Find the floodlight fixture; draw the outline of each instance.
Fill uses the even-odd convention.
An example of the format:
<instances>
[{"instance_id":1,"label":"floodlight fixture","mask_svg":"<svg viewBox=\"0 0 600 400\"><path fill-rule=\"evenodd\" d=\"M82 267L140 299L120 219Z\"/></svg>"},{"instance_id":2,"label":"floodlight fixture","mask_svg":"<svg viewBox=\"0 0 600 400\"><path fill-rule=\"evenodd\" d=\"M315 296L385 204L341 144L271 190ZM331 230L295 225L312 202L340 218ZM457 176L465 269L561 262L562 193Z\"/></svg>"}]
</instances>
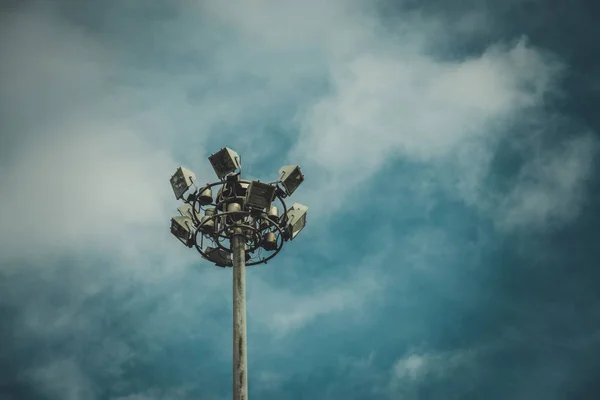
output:
<instances>
[{"instance_id":1,"label":"floodlight fixture","mask_svg":"<svg viewBox=\"0 0 600 400\"><path fill-rule=\"evenodd\" d=\"M178 216L172 217L171 222L171 233L187 246L189 247L193 247L192 238L192 233L194 229L193 221L190 217L181 215L183 216Z\"/></svg>"},{"instance_id":2,"label":"floodlight fixture","mask_svg":"<svg viewBox=\"0 0 600 400\"><path fill-rule=\"evenodd\" d=\"M289 239L292 240L302 231L306 224L306 218L308 207L303 205L299 203L294 203L291 207L287 212L287 223L286 228Z\"/></svg>"},{"instance_id":3,"label":"floodlight fixture","mask_svg":"<svg viewBox=\"0 0 600 400\"><path fill-rule=\"evenodd\" d=\"M231 174L237 170L241 169L241 161L239 156L236 152L231 149L225 147L217 152L209 156L209 160L218 178L222 179Z\"/></svg>"},{"instance_id":4,"label":"floodlight fixture","mask_svg":"<svg viewBox=\"0 0 600 400\"><path fill-rule=\"evenodd\" d=\"M178 200L180 200L185 192L189 189L196 180L195 174L191 171L183 167L179 167L176 171L174 175L170 178L170 182L176 198Z\"/></svg>"},{"instance_id":5,"label":"floodlight fixture","mask_svg":"<svg viewBox=\"0 0 600 400\"><path fill-rule=\"evenodd\" d=\"M289 165L279 168L279 181L283 186L287 195L291 196L304 180L304 175L303 175L299 165Z\"/></svg>"},{"instance_id":6,"label":"floodlight fixture","mask_svg":"<svg viewBox=\"0 0 600 400\"><path fill-rule=\"evenodd\" d=\"M269 208L275 196L276 186L265 183L258 181L252 181L249 186L247 190L245 201L245 205L250 208L257 210L261 210Z\"/></svg>"},{"instance_id":7,"label":"floodlight fixture","mask_svg":"<svg viewBox=\"0 0 600 400\"><path fill-rule=\"evenodd\" d=\"M223 249L219 248L215 248L208 246L204 252L208 260L214 263L220 267L228 267L233 266L233 262L231 253Z\"/></svg>"}]
</instances>

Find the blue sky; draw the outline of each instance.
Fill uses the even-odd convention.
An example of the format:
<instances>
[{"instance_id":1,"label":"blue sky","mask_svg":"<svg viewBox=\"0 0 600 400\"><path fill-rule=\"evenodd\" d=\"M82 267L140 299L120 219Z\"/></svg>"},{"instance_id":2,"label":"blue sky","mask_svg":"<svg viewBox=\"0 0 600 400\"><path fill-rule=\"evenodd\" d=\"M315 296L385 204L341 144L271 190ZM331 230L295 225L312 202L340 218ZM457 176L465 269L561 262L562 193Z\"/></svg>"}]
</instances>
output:
<instances>
[{"instance_id":1,"label":"blue sky","mask_svg":"<svg viewBox=\"0 0 600 400\"><path fill-rule=\"evenodd\" d=\"M231 398L231 271L210 266L170 235L168 227L177 207L168 180L179 164L192 169L202 182L215 180L206 156L227 145L242 154L246 178L274 179L280 165L299 163L307 180L292 198L310 207L307 229L270 264L247 270L249 387L252 399L595 399L600 337L598 282L600 117L596 112L599 96L598 7L582 0L568 3L536 0L482 1L236 0L231 2L184 0L78 2L77 1L6 1L0 14L0 313L0 399L96 400L222 399Z\"/></svg>"}]
</instances>

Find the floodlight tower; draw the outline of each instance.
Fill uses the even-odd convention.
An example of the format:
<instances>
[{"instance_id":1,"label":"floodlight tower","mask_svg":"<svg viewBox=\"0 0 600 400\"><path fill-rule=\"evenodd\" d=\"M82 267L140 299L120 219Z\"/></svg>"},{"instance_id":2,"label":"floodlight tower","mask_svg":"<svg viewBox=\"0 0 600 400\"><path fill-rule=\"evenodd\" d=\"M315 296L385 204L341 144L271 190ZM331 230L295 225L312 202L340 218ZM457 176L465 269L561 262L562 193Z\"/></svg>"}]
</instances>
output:
<instances>
[{"instance_id":1,"label":"floodlight tower","mask_svg":"<svg viewBox=\"0 0 600 400\"><path fill-rule=\"evenodd\" d=\"M280 168L278 179L271 183L241 180L241 161L237 152L225 147L210 156L209 160L220 181L197 187L195 174L180 166L170 180L176 199L185 202L178 209L180 215L171 218L171 233L189 248L195 247L203 258L220 267L233 267L233 400L248 400L245 267L268 262L280 252L284 243L295 238L305 226L308 207L295 202L289 209L284 200L293 194L305 179L299 165L288 165ZM213 197L213 189L217 186L218 192Z\"/></svg>"}]
</instances>

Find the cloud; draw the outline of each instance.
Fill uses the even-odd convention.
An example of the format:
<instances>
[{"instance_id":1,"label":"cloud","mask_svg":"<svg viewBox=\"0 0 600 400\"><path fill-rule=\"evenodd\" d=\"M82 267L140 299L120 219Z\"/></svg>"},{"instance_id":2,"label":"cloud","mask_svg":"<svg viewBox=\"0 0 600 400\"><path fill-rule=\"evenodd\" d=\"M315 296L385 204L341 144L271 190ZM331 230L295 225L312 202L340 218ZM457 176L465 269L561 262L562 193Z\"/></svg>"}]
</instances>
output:
<instances>
[{"instance_id":1,"label":"cloud","mask_svg":"<svg viewBox=\"0 0 600 400\"><path fill-rule=\"evenodd\" d=\"M64 126L57 132L47 132L50 136L40 137L23 151L17 161L4 171L2 184L11 190L4 191L0 197L0 212L4 222L1 233L3 243L13 249L23 251L33 245L38 252L50 246L77 251L78 246L89 245L92 240L103 245L107 240L114 249L118 242L134 244L143 229L153 228L168 216L168 193L163 189L166 172L175 165L164 152L151 148L133 132L125 127L105 123L95 124L89 120Z\"/></svg>"},{"instance_id":2,"label":"cloud","mask_svg":"<svg viewBox=\"0 0 600 400\"><path fill-rule=\"evenodd\" d=\"M446 393L447 398L461 398L469 394L471 385L469 381L475 381L483 357L488 353L489 349L483 348L459 349L449 351L411 352L398 359L393 363L390 373L390 377L386 385L376 388L375 392L385 394L387 398L418 399L423 390L435 390L428 393L435 396L437 385L441 382L460 382L454 389Z\"/></svg>"},{"instance_id":3,"label":"cloud","mask_svg":"<svg viewBox=\"0 0 600 400\"><path fill-rule=\"evenodd\" d=\"M397 361L394 366L394 376L399 379L408 378L412 380L416 379L423 374L426 373L428 365L430 362L426 356L418 355L410 355L406 357Z\"/></svg>"},{"instance_id":4,"label":"cloud","mask_svg":"<svg viewBox=\"0 0 600 400\"><path fill-rule=\"evenodd\" d=\"M319 166L369 174L382 165L382 161L396 152L403 156L419 160L427 160L445 155L470 138L495 134L494 124L511 117L526 107L539 104L552 85L557 67L548 59L524 41L519 41L513 46L493 46L480 56L456 61L440 61L417 50L395 46L375 54L368 52L356 54L351 61L338 65L332 72L333 94L318 101L310 111L299 145Z\"/></svg>"},{"instance_id":5,"label":"cloud","mask_svg":"<svg viewBox=\"0 0 600 400\"><path fill-rule=\"evenodd\" d=\"M352 314L356 320L362 320L369 306L381 299L379 294L387 284L380 272L386 260L387 253L383 249L380 254L373 254L355 261L350 265L341 261L332 260L329 264L330 269L342 265L348 270L348 274L328 276L324 274L309 287L290 285L284 288L274 284L265 274L269 271L262 272L258 275L249 275L248 300L250 311L250 322L257 325L256 331L267 331L275 339L281 340L314 325L321 317ZM301 268L302 262L293 261L286 263L281 268Z\"/></svg>"},{"instance_id":6,"label":"cloud","mask_svg":"<svg viewBox=\"0 0 600 400\"><path fill-rule=\"evenodd\" d=\"M451 168L453 176L459 177L472 171L487 170L488 157L480 157L490 152L514 119L526 112L533 112L543 104L545 96L552 90L561 68L555 61L522 40L513 45L494 45L481 55L459 60L439 60L425 53L426 48L415 48L399 45L391 45L383 50L356 53L349 61L334 63L332 70L332 91L309 108L302 122L301 132L294 154L313 168L316 187L310 201L315 201L322 190L343 197L344 193L374 175L385 164L398 159L444 165ZM469 163L452 162L452 157L464 147L468 146ZM479 180L471 184L480 186L484 183ZM468 197L469 191L459 194Z\"/></svg>"},{"instance_id":7,"label":"cloud","mask_svg":"<svg viewBox=\"0 0 600 400\"><path fill-rule=\"evenodd\" d=\"M266 286L259 290L260 296L249 296L249 301L258 311L252 313L257 322L266 327L277 337L296 331L307 326L320 317L351 311L359 312L383 284L373 277L359 275L337 282L331 282L327 285L320 285L320 287L298 293L285 289L273 288Z\"/></svg>"},{"instance_id":8,"label":"cloud","mask_svg":"<svg viewBox=\"0 0 600 400\"><path fill-rule=\"evenodd\" d=\"M498 223L502 228L509 229L532 227L540 229L559 226L577 217L582 206L586 201L586 186L593 170L593 162L598 150L598 142L595 136L588 134L583 134L571 138L548 150L542 149L535 153L520 170L516 183L503 201L499 213Z\"/></svg>"},{"instance_id":9,"label":"cloud","mask_svg":"<svg viewBox=\"0 0 600 400\"><path fill-rule=\"evenodd\" d=\"M6 116L0 124L5 133L0 168L0 183L7 188L0 196L0 215L4 223L0 229L3 268L9 268L17 261L43 260L60 257L65 253L112 254L128 265L147 265L149 255L174 260L174 254L165 243L169 234L164 234L173 207L168 178L179 162L196 154L186 155L174 162L173 152L177 139L169 126L172 118L195 107L180 96L185 89L177 83L169 92L152 74L139 71L142 78L137 82L127 77L137 69L126 60L117 46L111 46L98 37L68 21L61 13L60 5L30 3L4 16L8 23L2 25L0 56L8 61L2 64L0 94L2 111ZM200 174L206 174L207 167L200 165L194 169ZM194 150L204 152L201 144Z\"/></svg>"},{"instance_id":10,"label":"cloud","mask_svg":"<svg viewBox=\"0 0 600 400\"><path fill-rule=\"evenodd\" d=\"M68 359L66 360L55 360L45 366L29 371L28 374L34 385L40 388L41 392L45 393L53 398L59 398L67 400L73 400L90 399L94 398L93 384L82 372L76 361Z\"/></svg>"},{"instance_id":11,"label":"cloud","mask_svg":"<svg viewBox=\"0 0 600 400\"><path fill-rule=\"evenodd\" d=\"M405 380L413 381L427 378L428 375L434 376L442 376L455 373L455 370L468 364L473 362L477 352L472 350L464 350L451 352L433 353L409 354L399 359L394 363L392 371L393 379L400 381Z\"/></svg>"}]
</instances>

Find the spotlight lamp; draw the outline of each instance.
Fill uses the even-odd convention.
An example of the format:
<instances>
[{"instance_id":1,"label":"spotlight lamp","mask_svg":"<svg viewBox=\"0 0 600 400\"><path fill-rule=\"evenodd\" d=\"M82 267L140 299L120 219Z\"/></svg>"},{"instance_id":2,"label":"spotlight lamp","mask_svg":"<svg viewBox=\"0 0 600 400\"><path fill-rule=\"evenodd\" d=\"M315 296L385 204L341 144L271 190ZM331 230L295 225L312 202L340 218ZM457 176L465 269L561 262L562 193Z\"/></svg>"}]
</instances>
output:
<instances>
[{"instance_id":1,"label":"spotlight lamp","mask_svg":"<svg viewBox=\"0 0 600 400\"><path fill-rule=\"evenodd\" d=\"M233 173L237 170L241 170L241 160L238 153L229 148L225 147L217 152L209 156L209 160L218 178L222 179Z\"/></svg>"},{"instance_id":2,"label":"spotlight lamp","mask_svg":"<svg viewBox=\"0 0 600 400\"><path fill-rule=\"evenodd\" d=\"M300 166L296 165L288 165L280 168L279 171L279 177L278 181L283 185L285 193L289 196L291 196L304 180L304 176L301 171Z\"/></svg>"},{"instance_id":3,"label":"spotlight lamp","mask_svg":"<svg viewBox=\"0 0 600 400\"><path fill-rule=\"evenodd\" d=\"M287 211L286 218L287 222L285 226L286 232L286 236L292 241L304 228L306 224L306 219L308 207L303 205L299 203L294 203L291 208Z\"/></svg>"},{"instance_id":4,"label":"spotlight lamp","mask_svg":"<svg viewBox=\"0 0 600 400\"><path fill-rule=\"evenodd\" d=\"M223 249L219 248L215 248L208 246L205 251L205 258L212 262L217 266L222 267L229 267L233 266L232 255L231 253Z\"/></svg>"},{"instance_id":5,"label":"spotlight lamp","mask_svg":"<svg viewBox=\"0 0 600 400\"><path fill-rule=\"evenodd\" d=\"M176 199L179 200L183 197L184 193L189 189L196 180L195 174L191 171L183 167L179 167L170 179L170 182L175 195Z\"/></svg>"},{"instance_id":6,"label":"spotlight lamp","mask_svg":"<svg viewBox=\"0 0 600 400\"><path fill-rule=\"evenodd\" d=\"M171 233L187 246L192 248L193 244L192 239L194 228L193 220L190 217L181 215L183 216L178 216L172 217L171 222Z\"/></svg>"},{"instance_id":7,"label":"spotlight lamp","mask_svg":"<svg viewBox=\"0 0 600 400\"><path fill-rule=\"evenodd\" d=\"M246 207L253 209L260 210L266 209L270 207L275 195L276 186L270 184L264 183L257 181L252 181L249 186L246 193L245 203Z\"/></svg>"},{"instance_id":8,"label":"spotlight lamp","mask_svg":"<svg viewBox=\"0 0 600 400\"><path fill-rule=\"evenodd\" d=\"M180 166L170 180L176 198L184 203L177 208L180 215L172 217L170 231L176 238L190 248L195 248L203 259L219 267L233 267L233 317L234 321L233 338L234 347L233 390L233 400L247 399L246 312L245 275L246 267L266 263L280 253L285 243L296 238L306 225L307 206L295 202L291 207L286 206L285 199L294 193L305 179L298 164L280 167L278 180L270 183L242 179L240 156L232 149L225 147L208 157L219 181L197 187L195 174ZM193 184L195 190L189 190Z\"/></svg>"}]
</instances>

